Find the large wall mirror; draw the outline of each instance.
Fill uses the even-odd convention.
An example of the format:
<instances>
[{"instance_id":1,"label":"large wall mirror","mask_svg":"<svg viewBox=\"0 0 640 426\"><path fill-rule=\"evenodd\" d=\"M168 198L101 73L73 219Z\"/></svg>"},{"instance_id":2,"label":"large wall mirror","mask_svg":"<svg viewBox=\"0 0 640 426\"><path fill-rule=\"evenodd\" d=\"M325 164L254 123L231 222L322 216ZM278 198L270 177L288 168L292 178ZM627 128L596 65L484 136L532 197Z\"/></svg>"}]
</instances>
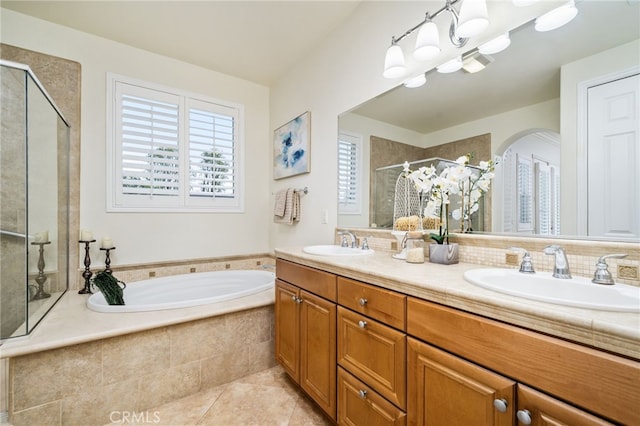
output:
<instances>
[{"instance_id":1,"label":"large wall mirror","mask_svg":"<svg viewBox=\"0 0 640 426\"><path fill-rule=\"evenodd\" d=\"M548 32L536 32L532 21L510 31L511 46L485 60L486 68L476 74L461 70L447 75L428 70L426 85L411 89L401 85L339 116L340 141L360 143L361 160L359 206L340 209L337 224L343 227L370 227L374 221L375 169L417 159L421 150L439 148L451 158L470 151L476 152L476 161L493 159L499 162L486 207L484 231L628 241L640 241L640 100L640 2L622 1L584 1L578 3L579 15L564 27ZM606 129L594 128L593 123L601 121L588 114L596 110L606 111L610 126L625 120L630 128ZM531 187L521 184L519 176L528 170ZM607 144L589 142L594 133ZM526 197L520 191L529 191L530 202L523 201ZM602 94L598 87L608 87Z\"/></svg>"}]
</instances>

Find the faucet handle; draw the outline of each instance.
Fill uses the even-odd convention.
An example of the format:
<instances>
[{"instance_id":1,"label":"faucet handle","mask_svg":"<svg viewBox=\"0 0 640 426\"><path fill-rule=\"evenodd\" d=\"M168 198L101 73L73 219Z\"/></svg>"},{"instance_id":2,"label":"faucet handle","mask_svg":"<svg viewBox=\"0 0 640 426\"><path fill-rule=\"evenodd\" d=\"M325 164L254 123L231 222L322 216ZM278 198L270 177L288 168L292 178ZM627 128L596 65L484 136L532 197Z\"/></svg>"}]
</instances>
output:
<instances>
[{"instance_id":1,"label":"faucet handle","mask_svg":"<svg viewBox=\"0 0 640 426\"><path fill-rule=\"evenodd\" d=\"M608 268L608 264L606 263L606 259L611 258L623 258L627 256L627 254L608 254L600 257L596 264L596 268L592 282L597 284L610 285L616 284L615 283Z\"/></svg>"},{"instance_id":2,"label":"faucet handle","mask_svg":"<svg viewBox=\"0 0 640 426\"><path fill-rule=\"evenodd\" d=\"M366 236L368 237L363 237L362 240L361 249L364 250L369 250L368 239L369 238L373 237L371 236Z\"/></svg>"},{"instance_id":3,"label":"faucet handle","mask_svg":"<svg viewBox=\"0 0 640 426\"><path fill-rule=\"evenodd\" d=\"M345 234L338 234L341 235L341 247L348 247L347 235Z\"/></svg>"},{"instance_id":4,"label":"faucet handle","mask_svg":"<svg viewBox=\"0 0 640 426\"><path fill-rule=\"evenodd\" d=\"M533 274L535 271L532 261L531 257L528 251L522 248L518 247L510 247L509 249L514 251L523 252L523 256L519 271L521 273Z\"/></svg>"}]
</instances>

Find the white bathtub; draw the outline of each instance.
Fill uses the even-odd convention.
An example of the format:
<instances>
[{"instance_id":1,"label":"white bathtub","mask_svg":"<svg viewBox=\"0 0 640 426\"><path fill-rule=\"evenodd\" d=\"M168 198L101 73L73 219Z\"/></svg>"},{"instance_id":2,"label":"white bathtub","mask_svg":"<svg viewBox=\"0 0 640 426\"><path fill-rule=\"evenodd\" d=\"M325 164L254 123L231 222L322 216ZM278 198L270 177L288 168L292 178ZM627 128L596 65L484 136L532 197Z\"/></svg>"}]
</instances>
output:
<instances>
[{"instance_id":1,"label":"white bathtub","mask_svg":"<svg viewBox=\"0 0 640 426\"><path fill-rule=\"evenodd\" d=\"M109 313L114 312L133 312L152 311L181 308L215 303L247 296L274 288L275 276L274 272L254 270L231 270L210 272L195 273L158 278L129 283L124 290L124 296L125 305L108 305L101 292L94 294L87 299L87 307L93 311Z\"/></svg>"}]
</instances>

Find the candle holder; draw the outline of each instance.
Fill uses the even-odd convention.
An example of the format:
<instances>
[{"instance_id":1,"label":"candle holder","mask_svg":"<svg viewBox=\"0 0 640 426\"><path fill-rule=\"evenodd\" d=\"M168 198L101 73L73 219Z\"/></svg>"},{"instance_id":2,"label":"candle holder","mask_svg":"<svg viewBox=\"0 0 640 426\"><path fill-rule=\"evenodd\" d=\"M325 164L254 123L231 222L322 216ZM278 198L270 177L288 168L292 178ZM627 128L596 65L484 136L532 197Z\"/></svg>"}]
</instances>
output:
<instances>
[{"instance_id":1,"label":"candle holder","mask_svg":"<svg viewBox=\"0 0 640 426\"><path fill-rule=\"evenodd\" d=\"M38 285L38 290L30 300L38 300L42 299L49 298L51 295L43 290L43 286L47 279L47 278L44 274L45 263L44 258L44 245L52 244L49 240L45 242L31 242L32 245L39 245L39 256L37 265L38 269L38 276L34 279Z\"/></svg>"},{"instance_id":2,"label":"candle holder","mask_svg":"<svg viewBox=\"0 0 640 426\"><path fill-rule=\"evenodd\" d=\"M85 244L85 256L84 261L85 269L81 276L85 279L85 284L83 289L79 290L78 294L92 294L91 288L91 284L90 279L93 274L90 269L91 260L89 252L90 248L90 244L97 240L93 239L91 240L80 240L79 243Z\"/></svg>"},{"instance_id":3,"label":"candle holder","mask_svg":"<svg viewBox=\"0 0 640 426\"><path fill-rule=\"evenodd\" d=\"M105 248L103 247L99 249L106 252L105 267L106 265L106 267L104 271L110 274L112 274L112 270L110 267L111 260L110 259L110 251L116 249L116 247Z\"/></svg>"}]
</instances>

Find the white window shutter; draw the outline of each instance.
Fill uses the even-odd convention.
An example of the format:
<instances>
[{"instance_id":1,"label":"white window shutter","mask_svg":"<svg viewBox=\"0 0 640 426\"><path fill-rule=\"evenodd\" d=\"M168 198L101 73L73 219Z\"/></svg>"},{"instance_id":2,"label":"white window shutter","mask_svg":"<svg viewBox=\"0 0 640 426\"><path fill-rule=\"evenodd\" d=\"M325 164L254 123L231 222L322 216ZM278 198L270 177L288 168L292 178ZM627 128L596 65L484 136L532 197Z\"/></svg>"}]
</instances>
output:
<instances>
[{"instance_id":1,"label":"white window shutter","mask_svg":"<svg viewBox=\"0 0 640 426\"><path fill-rule=\"evenodd\" d=\"M361 210L362 198L361 194L362 190L361 166L362 156L362 140L359 136L340 133L338 143L338 174L339 214L360 214Z\"/></svg>"}]
</instances>

